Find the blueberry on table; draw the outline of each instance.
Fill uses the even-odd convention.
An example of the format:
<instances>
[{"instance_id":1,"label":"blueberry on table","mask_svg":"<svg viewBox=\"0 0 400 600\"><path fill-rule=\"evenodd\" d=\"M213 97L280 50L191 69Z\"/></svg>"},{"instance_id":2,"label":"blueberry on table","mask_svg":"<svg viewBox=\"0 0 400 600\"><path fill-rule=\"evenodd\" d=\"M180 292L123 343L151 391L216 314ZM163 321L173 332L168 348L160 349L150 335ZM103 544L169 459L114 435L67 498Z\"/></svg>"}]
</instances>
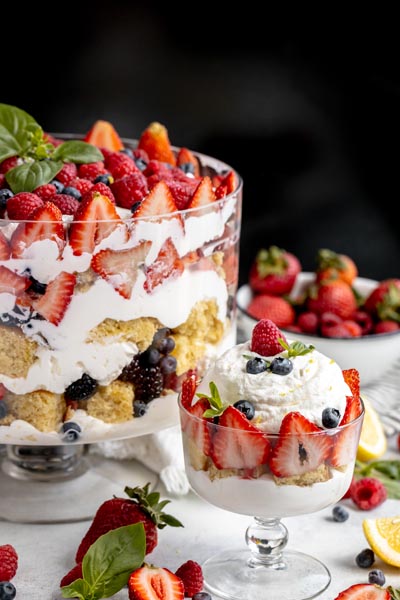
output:
<instances>
[{"instance_id":1,"label":"blueberry on table","mask_svg":"<svg viewBox=\"0 0 400 600\"><path fill-rule=\"evenodd\" d=\"M375 584L379 586L384 586L386 579L384 574L382 570L378 569L374 569L369 572L368 577L368 582L372 584Z\"/></svg>"},{"instance_id":2,"label":"blueberry on table","mask_svg":"<svg viewBox=\"0 0 400 600\"><path fill-rule=\"evenodd\" d=\"M80 425L76 423L71 421L65 421L62 426L62 430L64 434L63 439L68 442L72 442L77 440L80 436L81 432L82 431Z\"/></svg>"},{"instance_id":3,"label":"blueberry on table","mask_svg":"<svg viewBox=\"0 0 400 600\"><path fill-rule=\"evenodd\" d=\"M293 364L291 360L287 358L283 357L276 357L271 361L270 368L271 372L275 374L282 375L288 375L293 369Z\"/></svg>"},{"instance_id":4,"label":"blueberry on table","mask_svg":"<svg viewBox=\"0 0 400 600\"><path fill-rule=\"evenodd\" d=\"M12 600L15 598L16 594L16 589L14 585L10 582L6 581L1 581L0 584L0 600Z\"/></svg>"},{"instance_id":5,"label":"blueberry on table","mask_svg":"<svg viewBox=\"0 0 400 600\"><path fill-rule=\"evenodd\" d=\"M255 414L255 410L254 406L250 401L244 400L240 400L233 404L234 407L244 414L247 418L249 420L253 419Z\"/></svg>"},{"instance_id":6,"label":"blueberry on table","mask_svg":"<svg viewBox=\"0 0 400 600\"><path fill-rule=\"evenodd\" d=\"M364 568L368 568L372 566L375 560L375 556L374 553L371 548L367 548L363 550L356 556L356 563L359 567Z\"/></svg>"},{"instance_id":7,"label":"blueberry on table","mask_svg":"<svg viewBox=\"0 0 400 600\"><path fill-rule=\"evenodd\" d=\"M267 370L267 366L266 362L262 359L258 357L254 357L254 358L248 360L246 364L246 372L250 374L258 374L263 372Z\"/></svg>"},{"instance_id":8,"label":"blueberry on table","mask_svg":"<svg viewBox=\"0 0 400 600\"><path fill-rule=\"evenodd\" d=\"M332 512L333 520L337 522L345 522L349 517L349 513L344 507L340 505L335 505L337 506L333 507Z\"/></svg>"},{"instance_id":9,"label":"blueberry on table","mask_svg":"<svg viewBox=\"0 0 400 600\"><path fill-rule=\"evenodd\" d=\"M340 413L338 409L329 407L323 410L322 415L322 426L328 429L337 427L339 423L340 419Z\"/></svg>"}]
</instances>

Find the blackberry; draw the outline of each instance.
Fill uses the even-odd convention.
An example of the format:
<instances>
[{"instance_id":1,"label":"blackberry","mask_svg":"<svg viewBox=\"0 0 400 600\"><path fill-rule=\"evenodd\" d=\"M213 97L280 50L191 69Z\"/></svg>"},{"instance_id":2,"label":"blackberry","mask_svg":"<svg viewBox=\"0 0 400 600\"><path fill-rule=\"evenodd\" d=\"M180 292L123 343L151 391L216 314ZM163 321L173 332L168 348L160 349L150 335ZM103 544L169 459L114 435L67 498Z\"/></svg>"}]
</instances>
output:
<instances>
[{"instance_id":1,"label":"blackberry","mask_svg":"<svg viewBox=\"0 0 400 600\"><path fill-rule=\"evenodd\" d=\"M132 360L122 371L119 377L120 380L127 382L134 383L141 369L140 360L140 354L134 356Z\"/></svg>"},{"instance_id":2,"label":"blackberry","mask_svg":"<svg viewBox=\"0 0 400 600\"><path fill-rule=\"evenodd\" d=\"M98 382L88 375L89 374L84 373L81 378L77 380L68 386L65 391L65 398L68 400L86 400L93 396L96 392L98 387Z\"/></svg>"},{"instance_id":3,"label":"blackberry","mask_svg":"<svg viewBox=\"0 0 400 600\"><path fill-rule=\"evenodd\" d=\"M135 399L146 403L160 396L163 389L163 378L161 370L159 366L150 366L146 367L141 367L139 372L136 376L134 382Z\"/></svg>"}]
</instances>

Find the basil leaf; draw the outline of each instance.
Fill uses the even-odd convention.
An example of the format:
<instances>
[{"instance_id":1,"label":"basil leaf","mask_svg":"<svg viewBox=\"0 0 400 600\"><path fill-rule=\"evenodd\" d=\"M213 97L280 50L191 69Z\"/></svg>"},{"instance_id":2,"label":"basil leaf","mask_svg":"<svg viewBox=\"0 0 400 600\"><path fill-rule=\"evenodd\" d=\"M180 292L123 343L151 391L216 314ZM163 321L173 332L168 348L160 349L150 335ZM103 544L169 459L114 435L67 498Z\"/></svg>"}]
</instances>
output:
<instances>
[{"instance_id":1,"label":"basil leaf","mask_svg":"<svg viewBox=\"0 0 400 600\"><path fill-rule=\"evenodd\" d=\"M83 577L89 585L94 598L110 597L127 584L130 574L142 565L145 555L146 540L144 527L142 523L137 523L112 530L101 536L90 547L83 560L82 565Z\"/></svg>"},{"instance_id":2,"label":"basil leaf","mask_svg":"<svg viewBox=\"0 0 400 600\"><path fill-rule=\"evenodd\" d=\"M10 170L6 173L6 179L11 189L15 194L23 191L30 192L37 187L48 183L55 177L62 167L62 162L49 160L44 160L42 161L28 162L18 166Z\"/></svg>"},{"instance_id":3,"label":"basil leaf","mask_svg":"<svg viewBox=\"0 0 400 600\"><path fill-rule=\"evenodd\" d=\"M37 129L38 125L34 118L24 111L16 107L5 104L0 104L0 161L12 156L18 155L23 156L26 149L29 145L32 133Z\"/></svg>"},{"instance_id":4,"label":"basil leaf","mask_svg":"<svg viewBox=\"0 0 400 600\"><path fill-rule=\"evenodd\" d=\"M61 588L62 596L64 598L79 598L79 600L92 600L93 596L91 593L91 589L89 585L84 579L78 579L69 585Z\"/></svg>"},{"instance_id":5,"label":"basil leaf","mask_svg":"<svg viewBox=\"0 0 400 600\"><path fill-rule=\"evenodd\" d=\"M103 155L99 149L92 145L82 141L74 140L67 141L57 147L51 157L55 160L61 160L65 162L84 163L88 163L100 161L104 159Z\"/></svg>"}]
</instances>

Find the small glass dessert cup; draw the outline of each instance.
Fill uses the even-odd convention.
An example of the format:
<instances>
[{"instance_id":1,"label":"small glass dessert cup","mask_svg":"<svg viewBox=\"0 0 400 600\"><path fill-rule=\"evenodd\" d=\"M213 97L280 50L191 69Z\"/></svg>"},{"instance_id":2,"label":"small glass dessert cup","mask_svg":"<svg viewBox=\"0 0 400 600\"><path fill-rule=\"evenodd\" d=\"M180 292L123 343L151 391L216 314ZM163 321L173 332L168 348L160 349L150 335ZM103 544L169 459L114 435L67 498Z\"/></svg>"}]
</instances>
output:
<instances>
[{"instance_id":1,"label":"small glass dessert cup","mask_svg":"<svg viewBox=\"0 0 400 600\"><path fill-rule=\"evenodd\" d=\"M288 541L288 532L281 518L316 512L340 500L350 486L364 412L348 424L331 429L283 436L243 430L224 426L190 412L182 406L182 393L179 397L179 404L186 474L194 492L211 504L225 510L254 517L245 534L247 548L236 550L226 550L208 559L203 565L205 585L210 592L228 600L252 600L265 597L287 600L304 600L316 597L328 587L331 578L328 568L317 559L304 553L285 549ZM289 452L288 463L296 452L303 467L290 477L277 477L270 468L276 471L277 445ZM323 449L324 458L318 465L314 458L316 448Z\"/></svg>"}]
</instances>

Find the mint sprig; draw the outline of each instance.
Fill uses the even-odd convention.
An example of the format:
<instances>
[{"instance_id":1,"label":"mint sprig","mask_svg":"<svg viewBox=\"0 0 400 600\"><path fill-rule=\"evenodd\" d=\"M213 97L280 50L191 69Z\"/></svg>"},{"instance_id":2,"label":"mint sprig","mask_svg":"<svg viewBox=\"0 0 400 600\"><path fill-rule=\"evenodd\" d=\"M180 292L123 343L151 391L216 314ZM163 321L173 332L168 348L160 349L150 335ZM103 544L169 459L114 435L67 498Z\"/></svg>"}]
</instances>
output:
<instances>
[{"instance_id":1,"label":"mint sprig","mask_svg":"<svg viewBox=\"0 0 400 600\"><path fill-rule=\"evenodd\" d=\"M144 527L142 523L125 526L112 530L101 536L90 546L82 562L82 571L83 577L66 586L61 588L63 598L77 598L81 600L98 600L111 597L127 584L130 574L142 565L145 557L146 539Z\"/></svg>"},{"instance_id":2,"label":"mint sprig","mask_svg":"<svg viewBox=\"0 0 400 600\"><path fill-rule=\"evenodd\" d=\"M400 600L400 589L396 589L391 586L389 586L385 589L387 589L391 596L392 600Z\"/></svg>"},{"instance_id":3,"label":"mint sprig","mask_svg":"<svg viewBox=\"0 0 400 600\"><path fill-rule=\"evenodd\" d=\"M203 398L208 400L211 408L206 410L203 414L203 418L212 418L217 417L222 415L225 410L229 405L228 403L223 403L216 385L212 380L209 384L210 396L202 393L195 393L199 398Z\"/></svg>"},{"instance_id":4,"label":"mint sprig","mask_svg":"<svg viewBox=\"0 0 400 600\"><path fill-rule=\"evenodd\" d=\"M315 347L311 345L307 345L300 341L295 341L288 344L281 338L277 339L281 345L287 352L287 357L290 358L298 356L302 356L307 354L313 351Z\"/></svg>"},{"instance_id":5,"label":"mint sprig","mask_svg":"<svg viewBox=\"0 0 400 600\"><path fill-rule=\"evenodd\" d=\"M21 158L23 162L7 172L5 176L8 184L14 193L25 191L30 192L39 186L49 183L61 170L64 162L87 163L103 160L103 156L99 149L92 145L82 141L68 141L61 144L56 148L48 140L42 128L31 115L16 107L0 103L0 163L9 157L17 156Z\"/></svg>"}]
</instances>

